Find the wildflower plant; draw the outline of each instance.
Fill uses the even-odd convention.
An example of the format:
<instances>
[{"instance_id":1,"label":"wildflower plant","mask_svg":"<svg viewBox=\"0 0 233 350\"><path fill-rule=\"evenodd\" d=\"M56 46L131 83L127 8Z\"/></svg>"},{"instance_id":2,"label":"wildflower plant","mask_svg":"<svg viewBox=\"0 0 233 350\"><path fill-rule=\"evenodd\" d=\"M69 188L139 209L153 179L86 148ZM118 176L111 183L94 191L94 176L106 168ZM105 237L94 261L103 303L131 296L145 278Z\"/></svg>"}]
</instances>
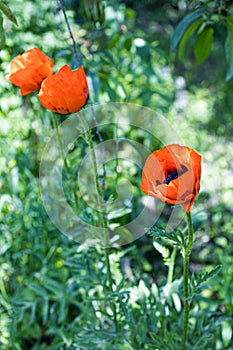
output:
<instances>
[{"instance_id":1,"label":"wildflower plant","mask_svg":"<svg viewBox=\"0 0 233 350\"><path fill-rule=\"evenodd\" d=\"M31 207L33 218L26 214L23 229L30 234L30 226L35 227L31 240L27 242L22 263L28 277L25 286L21 276L14 276L14 284L22 284L15 297L8 299L12 286L6 289L4 283L0 282L3 314L2 328L5 334L9 315L13 318L11 335L2 337L5 350L8 336L11 348L54 349L117 349L202 350L214 344L213 336L223 322L229 335L229 319L223 316L223 312L212 311L208 304L208 296L202 294L221 270L221 265L215 266L207 271L191 274L190 263L195 245L195 232L203 226L209 218L204 211L191 214L191 208L195 207L201 186L202 157L198 152L182 141L171 124L159 112L133 103L112 101L106 104L95 105L92 98L95 93L95 80L91 78L91 49L88 42L84 42L86 57L81 57L63 1L58 0L59 10L63 14L72 45L72 65L67 62L55 72L56 58L51 58L40 49L34 47L15 57L9 66L8 81L19 87L25 102L29 94L37 92L33 100L41 116L42 134L46 127L50 128L46 146L40 159L40 166L35 183L31 181L32 175L21 180L30 184L34 194L37 190L37 201L26 193L26 207ZM93 7L85 4L85 14L94 18L95 26L103 24L104 4L99 1L93 1ZM0 203L9 222L13 224L11 199L5 198ZM139 40L135 44L141 60L145 61L144 42ZM43 241L37 246L42 246L43 254L30 246L39 240ZM56 242L47 250L43 245L56 236ZM10 272L11 266L5 266L3 281ZM18 205L17 215L23 215L24 206ZM131 42L130 36L124 45L127 50ZM19 250L26 244L22 238ZM119 88L120 94L124 97L124 89ZM92 17L92 8L97 11ZM164 264L157 254L162 255ZM123 25L121 31L128 31ZM105 85L106 90L111 91L110 87ZM11 255L17 259L17 253ZM57 244L58 236L61 247Z\"/></svg>"}]
</instances>

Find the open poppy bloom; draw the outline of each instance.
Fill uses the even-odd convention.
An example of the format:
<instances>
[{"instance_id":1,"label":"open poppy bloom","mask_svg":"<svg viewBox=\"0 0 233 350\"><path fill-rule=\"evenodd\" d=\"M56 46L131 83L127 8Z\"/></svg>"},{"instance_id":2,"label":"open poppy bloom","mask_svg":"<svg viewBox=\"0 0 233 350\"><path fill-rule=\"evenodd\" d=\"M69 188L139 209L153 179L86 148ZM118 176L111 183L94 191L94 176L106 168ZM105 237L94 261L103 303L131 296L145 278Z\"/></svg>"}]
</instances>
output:
<instances>
[{"instance_id":1,"label":"open poppy bloom","mask_svg":"<svg viewBox=\"0 0 233 350\"><path fill-rule=\"evenodd\" d=\"M39 89L43 80L54 73L54 69L53 65L54 61L44 54L39 48L33 48L28 50L22 54L15 57L12 61L10 65L10 73L6 78L13 84L20 87L20 93L24 96L30 93Z\"/></svg>"},{"instance_id":2,"label":"open poppy bloom","mask_svg":"<svg viewBox=\"0 0 233 350\"><path fill-rule=\"evenodd\" d=\"M201 166L201 156L194 150L188 147L177 144L172 144L153 152L147 159L142 171L142 181L140 187L143 192L148 195L157 198L166 203L174 205L177 204L181 204L186 212L189 212L198 193L200 188Z\"/></svg>"},{"instance_id":3,"label":"open poppy bloom","mask_svg":"<svg viewBox=\"0 0 233 350\"><path fill-rule=\"evenodd\" d=\"M88 86L85 73L83 68L81 65L77 70L73 71L68 65L64 65L55 75L49 77L43 81L41 88L38 95L37 95L40 100L41 104L46 108L57 113L62 114L68 114L77 112L81 108L85 105L88 97Z\"/></svg>"}]
</instances>

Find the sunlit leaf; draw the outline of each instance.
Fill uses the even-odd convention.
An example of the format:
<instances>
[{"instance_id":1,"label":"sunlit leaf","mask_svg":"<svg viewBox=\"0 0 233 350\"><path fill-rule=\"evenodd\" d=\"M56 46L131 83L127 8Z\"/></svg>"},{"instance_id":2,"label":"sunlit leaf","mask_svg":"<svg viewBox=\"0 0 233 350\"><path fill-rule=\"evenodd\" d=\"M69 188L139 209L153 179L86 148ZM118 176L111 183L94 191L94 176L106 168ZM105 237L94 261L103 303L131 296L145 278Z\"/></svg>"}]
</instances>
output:
<instances>
[{"instance_id":1,"label":"sunlit leaf","mask_svg":"<svg viewBox=\"0 0 233 350\"><path fill-rule=\"evenodd\" d=\"M202 21L201 19L192 24L186 31L182 37L179 44L178 54L178 58L181 59L183 58L184 54L184 53L188 39L192 36L199 27L201 25Z\"/></svg>"},{"instance_id":2,"label":"sunlit leaf","mask_svg":"<svg viewBox=\"0 0 233 350\"><path fill-rule=\"evenodd\" d=\"M6 16L10 21L17 25L18 24L16 18L9 7L4 3L1 0L0 2L0 9Z\"/></svg>"},{"instance_id":3,"label":"sunlit leaf","mask_svg":"<svg viewBox=\"0 0 233 350\"><path fill-rule=\"evenodd\" d=\"M213 35L214 31L213 28L206 28L199 34L196 40L194 47L194 52L197 65L199 65L207 59L211 50L213 39Z\"/></svg>"},{"instance_id":4,"label":"sunlit leaf","mask_svg":"<svg viewBox=\"0 0 233 350\"><path fill-rule=\"evenodd\" d=\"M174 32L173 36L171 40L171 44L170 46L171 50L175 50L181 39L186 31L192 23L196 21L206 12L206 8L198 8L197 10L190 13L181 20L181 21L176 28Z\"/></svg>"}]
</instances>

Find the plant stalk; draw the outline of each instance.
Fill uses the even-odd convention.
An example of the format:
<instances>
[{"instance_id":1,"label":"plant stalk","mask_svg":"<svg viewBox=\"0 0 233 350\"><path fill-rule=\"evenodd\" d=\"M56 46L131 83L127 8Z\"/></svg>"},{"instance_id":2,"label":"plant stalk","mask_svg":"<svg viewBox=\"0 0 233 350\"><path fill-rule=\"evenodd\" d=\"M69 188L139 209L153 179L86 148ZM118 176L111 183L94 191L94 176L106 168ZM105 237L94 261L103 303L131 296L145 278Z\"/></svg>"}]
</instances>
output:
<instances>
[{"instance_id":1,"label":"plant stalk","mask_svg":"<svg viewBox=\"0 0 233 350\"><path fill-rule=\"evenodd\" d=\"M99 209L98 211L98 215L101 225L104 229L105 233L105 256L107 272L108 282L110 291L113 292L113 282L109 257L110 253L109 248L109 236L107 226L107 222L104 214L102 214L101 207L102 201L104 198L105 174L105 167L103 163L102 189L102 191L99 184L99 178L97 168L97 164L96 159L93 142L90 133L88 125L85 119L81 116L81 112L79 115L82 124L86 133L87 141L90 149L93 168L94 172L96 192L97 192L97 201ZM76 45L76 42L73 34L71 28L65 9L64 5L63 0L57 0L63 13L66 24L71 38L74 55L78 64L81 65L81 61L79 58ZM103 142L103 139L99 130L98 123L94 112L93 105L91 107L92 113L96 128L96 133L100 142ZM114 317L115 331L117 334L118 330L117 315L115 302L112 302L112 308ZM102 152L104 155L104 145L102 145Z\"/></svg>"},{"instance_id":2,"label":"plant stalk","mask_svg":"<svg viewBox=\"0 0 233 350\"><path fill-rule=\"evenodd\" d=\"M79 113L79 117L80 119L85 132L86 132L86 136L87 140L90 150L92 162L94 172L96 192L97 192L98 214L101 226L102 227L104 228L104 238L105 246L104 250L108 282L108 289L109 289L112 294L113 292L113 280L111 270L110 259L109 240L109 236L107 226L107 222L105 216L102 212L101 209L102 195L101 190L99 184L99 178L98 174L96 157L94 147L93 141L90 134L88 125L85 119L81 114L82 113ZM111 305L113 313L113 316L115 328L115 332L118 333L118 326L116 306L115 302L112 302Z\"/></svg>"},{"instance_id":3,"label":"plant stalk","mask_svg":"<svg viewBox=\"0 0 233 350\"><path fill-rule=\"evenodd\" d=\"M194 236L193 229L192 220L190 212L186 213L187 217L188 229L188 241L185 247L184 254L183 278L184 300L184 313L183 326L183 330L181 346L181 350L185 350L186 348L186 344L188 325L188 320L190 307L189 292L188 278L189 272L189 264L190 256L192 249L193 242Z\"/></svg>"},{"instance_id":4,"label":"plant stalk","mask_svg":"<svg viewBox=\"0 0 233 350\"><path fill-rule=\"evenodd\" d=\"M56 117L54 112L51 112L52 116L53 125L56 132L58 144L60 152L61 155L63 160L67 176L69 173L69 169L67 161L65 156L61 139L61 135L60 134Z\"/></svg>"},{"instance_id":5,"label":"plant stalk","mask_svg":"<svg viewBox=\"0 0 233 350\"><path fill-rule=\"evenodd\" d=\"M58 144L59 149L62 159L64 163L65 170L67 178L71 178L72 180L72 175L69 169L69 168L64 152L61 137L60 133L59 128L56 117L54 112L51 112L52 116L52 120L54 128L56 133ZM77 214L79 209L78 204L78 199L76 189L75 182L72 181L72 189L74 198L76 213Z\"/></svg>"}]
</instances>

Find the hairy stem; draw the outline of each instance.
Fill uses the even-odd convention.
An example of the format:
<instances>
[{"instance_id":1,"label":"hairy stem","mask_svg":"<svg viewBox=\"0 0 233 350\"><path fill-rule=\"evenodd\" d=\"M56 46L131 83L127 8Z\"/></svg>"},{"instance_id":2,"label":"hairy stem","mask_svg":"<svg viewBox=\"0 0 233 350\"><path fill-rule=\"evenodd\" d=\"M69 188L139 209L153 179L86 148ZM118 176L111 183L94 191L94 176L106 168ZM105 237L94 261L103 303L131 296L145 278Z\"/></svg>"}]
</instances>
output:
<instances>
[{"instance_id":1,"label":"hairy stem","mask_svg":"<svg viewBox=\"0 0 233 350\"><path fill-rule=\"evenodd\" d=\"M60 131L59 130L57 120L54 112L51 112L52 116L52 120L54 128L56 132L58 144L61 156L64 163L65 170L67 175L69 174L69 169L67 161L65 156L61 139Z\"/></svg>"},{"instance_id":2,"label":"hairy stem","mask_svg":"<svg viewBox=\"0 0 233 350\"><path fill-rule=\"evenodd\" d=\"M72 190L75 204L76 214L77 214L79 210L77 193L75 183L72 178L72 174L69 169L69 168L65 155L63 148L61 137L57 121L56 117L54 112L51 112L52 116L52 120L54 128L55 129L58 143L59 150L63 161L67 178L67 179L71 178Z\"/></svg>"},{"instance_id":3,"label":"hairy stem","mask_svg":"<svg viewBox=\"0 0 233 350\"><path fill-rule=\"evenodd\" d=\"M81 114L82 113L79 113L79 117L81 121L83 127L86 134L87 140L90 150L92 162L94 173L96 190L97 194L98 212L99 220L101 224L101 225L104 229L104 236L105 248L104 250L108 282L108 288L113 294L113 280L111 270L110 259L109 238L109 234L107 226L107 221L104 214L102 213L101 206L102 193L99 184L99 178L98 174L96 157L95 153L94 146L90 133L88 125L85 119ZM115 327L115 331L117 334L118 330L117 311L115 302L112 302L111 305L113 313L114 323Z\"/></svg>"},{"instance_id":4,"label":"hairy stem","mask_svg":"<svg viewBox=\"0 0 233 350\"><path fill-rule=\"evenodd\" d=\"M72 41L72 44L74 55L79 65L81 65L81 62L78 55L76 44L76 42L73 35L70 25L65 9L64 5L62 0L57 0L63 13L64 17L67 27L68 30Z\"/></svg>"},{"instance_id":5,"label":"hairy stem","mask_svg":"<svg viewBox=\"0 0 233 350\"><path fill-rule=\"evenodd\" d=\"M79 58L77 50L77 44L74 37L70 24L68 19L63 1L64 0L57 0L61 10L62 10L66 24L68 31L70 35L71 41L72 39L72 44L74 55L78 65L81 65L81 61ZM95 124L96 130L96 134L101 144L102 142L102 150L103 160L104 158L104 152L105 152L102 135L101 134L99 128L97 119L95 115L95 111L94 110L92 101L91 101L89 97L89 101L91 104L91 110L93 119ZM102 198L104 199L105 176L105 166L103 161L102 169L103 167L102 184Z\"/></svg>"},{"instance_id":6,"label":"hairy stem","mask_svg":"<svg viewBox=\"0 0 233 350\"><path fill-rule=\"evenodd\" d=\"M193 243L194 236L193 229L192 220L190 212L185 215L187 215L188 229L188 241L185 247L184 256L183 277L184 300L184 313L183 326L183 330L181 346L181 350L185 350L186 348L186 344L188 325L188 321L190 306L188 282L189 268L189 261Z\"/></svg>"},{"instance_id":7,"label":"hairy stem","mask_svg":"<svg viewBox=\"0 0 233 350\"><path fill-rule=\"evenodd\" d=\"M113 293L113 282L111 270L110 259L110 252L108 247L107 246L104 250L105 254L106 267L107 271L107 275L108 279L109 287L110 292ZM115 332L118 333L119 329L118 328L117 313L116 306L115 302L112 302L111 305L113 313L113 316L115 328ZM108 236L108 232L106 231L105 235L105 239L109 240Z\"/></svg>"},{"instance_id":8,"label":"hairy stem","mask_svg":"<svg viewBox=\"0 0 233 350\"><path fill-rule=\"evenodd\" d=\"M86 133L87 141L90 149L93 168L94 172L96 192L97 192L98 214L101 226L104 228L105 234L105 257L107 272L108 282L110 291L113 292L113 281L111 272L109 254L110 256L109 245L109 235L107 227L107 221L104 214L102 212L101 208L102 200L104 200L105 175L105 169L104 160L103 162L102 189L100 188L98 172L96 159L93 142L91 136L88 125L86 121L80 113L79 116L84 129ZM71 28L65 9L64 5L63 0L57 0L63 13L67 28L71 38L74 55L78 64L81 65L81 62L78 55L76 42L72 32ZM103 139L99 129L98 123L94 111L93 104L91 104L91 108L92 114L96 129L96 134L100 142L103 143ZM118 328L116 306L115 302L112 303L112 308L114 316L115 331L117 332ZM104 146L102 143L102 149L103 161L104 159Z\"/></svg>"}]
</instances>

